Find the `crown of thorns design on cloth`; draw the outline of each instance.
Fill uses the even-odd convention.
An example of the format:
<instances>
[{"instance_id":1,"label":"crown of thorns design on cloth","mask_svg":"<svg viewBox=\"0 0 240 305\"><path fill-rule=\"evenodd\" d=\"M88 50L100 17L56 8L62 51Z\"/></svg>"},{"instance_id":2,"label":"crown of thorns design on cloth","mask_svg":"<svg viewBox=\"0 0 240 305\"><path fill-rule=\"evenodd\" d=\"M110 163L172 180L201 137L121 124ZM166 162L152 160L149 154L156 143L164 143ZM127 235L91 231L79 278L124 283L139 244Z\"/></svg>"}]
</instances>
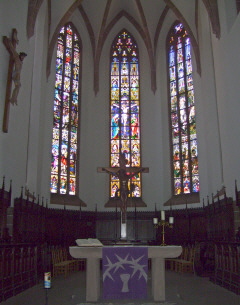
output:
<instances>
[{"instance_id":1,"label":"crown of thorns design on cloth","mask_svg":"<svg viewBox=\"0 0 240 305\"><path fill-rule=\"evenodd\" d=\"M122 268L121 269L125 270L124 264L125 265L129 265L132 269L133 270L131 276L132 277L139 271L139 279L143 277L147 283L147 274L144 268L147 265L142 265L139 263L144 256L145 255L140 256L139 258L135 259L131 256L130 258L128 253L125 257L126 258L121 258L119 255L115 254L115 255L118 260L117 262L113 263L112 264L111 260L107 257L106 256L108 263L105 265L107 268L103 274L103 281L108 277L114 281L114 279L111 274L112 269L114 274L118 269Z\"/></svg>"}]
</instances>

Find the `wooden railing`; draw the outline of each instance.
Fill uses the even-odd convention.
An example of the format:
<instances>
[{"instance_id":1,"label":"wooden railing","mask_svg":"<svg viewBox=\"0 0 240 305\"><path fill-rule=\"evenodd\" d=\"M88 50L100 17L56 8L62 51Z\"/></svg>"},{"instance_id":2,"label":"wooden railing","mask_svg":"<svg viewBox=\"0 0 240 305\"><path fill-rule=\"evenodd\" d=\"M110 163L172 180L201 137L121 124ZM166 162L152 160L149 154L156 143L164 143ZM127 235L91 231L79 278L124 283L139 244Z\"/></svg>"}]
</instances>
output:
<instances>
[{"instance_id":1,"label":"wooden railing","mask_svg":"<svg viewBox=\"0 0 240 305\"><path fill-rule=\"evenodd\" d=\"M240 295L240 243L215 243L215 268L214 273L211 279L213 282L230 290L239 295Z\"/></svg>"},{"instance_id":2,"label":"wooden railing","mask_svg":"<svg viewBox=\"0 0 240 305\"><path fill-rule=\"evenodd\" d=\"M81 211L62 209L56 209L50 208L42 202L30 200L29 198L25 199L21 196L20 198L16 198L14 202L13 225L13 234L12 238L14 243L35 243L39 244L46 243L49 245L60 246L67 246L75 244L75 240L79 238L94 237L95 231L95 212L84 212L83 217Z\"/></svg>"},{"instance_id":3,"label":"wooden railing","mask_svg":"<svg viewBox=\"0 0 240 305\"><path fill-rule=\"evenodd\" d=\"M51 262L50 249L43 245L20 244L18 245L10 244L8 245L0 245L0 302L1 302L35 285L43 278L44 272L51 271Z\"/></svg>"},{"instance_id":4,"label":"wooden railing","mask_svg":"<svg viewBox=\"0 0 240 305\"><path fill-rule=\"evenodd\" d=\"M96 237L104 239L109 238L109 240L118 239L120 234L120 212L104 212L73 210L69 210L65 207L62 209L49 208L47 203L34 196L23 198L23 190L21 196L14 199L13 216L13 227L11 239L15 243L28 243L56 245L66 246L74 244L77 238L81 238ZM222 241L231 242L236 241L236 227L234 227L234 207L240 206L240 193L235 182L236 193L236 200L226 196L226 192L221 200L218 196L212 196L212 200L207 199L207 203L203 203L202 207L194 208L190 208L187 204L185 209L170 209L166 211L166 217L173 216L175 220L173 228L166 231L165 236L167 244L186 244L204 241ZM156 231L152 225L152 217L160 217L157 211L137 211L128 213L129 223L128 228L131 232L131 239L149 241L159 243L161 239L160 227ZM9 191L5 191L5 179L3 178L2 188L0 190L0 243L4 243L9 242L9 236L3 233L8 231L7 222L7 209L11 203L11 182Z\"/></svg>"},{"instance_id":5,"label":"wooden railing","mask_svg":"<svg viewBox=\"0 0 240 305\"><path fill-rule=\"evenodd\" d=\"M11 241L7 244L2 238L0 245L0 302L5 299L18 293L37 283L43 276L44 272L52 270L51 261L51 249L58 246L67 248L71 245L75 245L75 239L82 238L98 237L110 242L119 238L120 211L106 212L74 210L49 208L47 204L38 199L23 198L23 193L19 198L15 198L13 212L13 229ZM215 243L223 241L231 245L235 240L233 204L240 205L240 193L236 188L236 203L225 195L221 199L217 197L197 208L189 208L187 204L185 209L170 209L166 211L166 218L174 216L174 224L172 229L168 228L165 233L165 240L167 244L183 245L200 243L198 264L194 266L198 275L209 273L217 284L218 279L212 276L218 266L219 260L214 251ZM160 211L140 211L128 212L128 228L131 232L131 238L137 241L153 244L161 244L161 229L155 229L152 223L153 217L160 217ZM0 200L0 204L4 203L8 207L11 201L11 189L6 193L3 185ZM230 283L228 288L238 292L237 288ZM231 278L236 278L235 272ZM237 264L239 269L239 256ZM229 253L233 253L232 249Z\"/></svg>"},{"instance_id":6,"label":"wooden railing","mask_svg":"<svg viewBox=\"0 0 240 305\"><path fill-rule=\"evenodd\" d=\"M5 177L3 177L2 187L0 189L0 242L8 242L9 240L9 234L7 226L7 210L8 208L11 204L11 181L10 184L9 191L5 190Z\"/></svg>"},{"instance_id":7,"label":"wooden railing","mask_svg":"<svg viewBox=\"0 0 240 305\"><path fill-rule=\"evenodd\" d=\"M204 211L206 219L205 225L207 225L207 235L205 239L215 241L226 241L231 242L235 241L234 217L233 199L225 196L222 200L218 198L215 202L212 197L212 203L208 202L207 206L204 207Z\"/></svg>"},{"instance_id":8,"label":"wooden railing","mask_svg":"<svg viewBox=\"0 0 240 305\"><path fill-rule=\"evenodd\" d=\"M110 212L80 211L64 209L56 209L50 208L42 203L32 201L21 197L15 199L14 205L13 224L13 242L18 243L46 243L50 245L56 245L67 246L75 244L75 240L79 238L92 238L107 239L111 240L119 238L120 226L120 212ZM174 216L174 224L172 229L167 229L165 233L166 244L186 244L204 241L222 241L231 242L235 241L234 215L233 202L232 198L225 197L215 201L209 202L201 207L196 208L176 209L166 211L166 217ZM160 217L160 212L146 211L147 212L139 211L135 212L128 212L128 229L130 232L130 239L150 241L155 240L157 243L161 241L161 228L155 229L152 223L153 217Z\"/></svg>"},{"instance_id":9,"label":"wooden railing","mask_svg":"<svg viewBox=\"0 0 240 305\"><path fill-rule=\"evenodd\" d=\"M237 181L235 181L235 194L236 202L236 206L240 207L240 191L238 189L237 185Z\"/></svg>"}]
</instances>

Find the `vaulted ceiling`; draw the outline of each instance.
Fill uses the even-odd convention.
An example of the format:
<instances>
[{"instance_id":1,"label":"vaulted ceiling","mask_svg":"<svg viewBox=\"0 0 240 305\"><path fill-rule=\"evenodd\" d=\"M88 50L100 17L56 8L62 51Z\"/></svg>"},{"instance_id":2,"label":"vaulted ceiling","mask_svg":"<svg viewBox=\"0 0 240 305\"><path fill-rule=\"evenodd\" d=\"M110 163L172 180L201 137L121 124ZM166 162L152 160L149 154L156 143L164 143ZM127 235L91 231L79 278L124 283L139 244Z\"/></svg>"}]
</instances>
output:
<instances>
[{"instance_id":1,"label":"vaulted ceiling","mask_svg":"<svg viewBox=\"0 0 240 305\"><path fill-rule=\"evenodd\" d=\"M200 2L204 5L209 16L213 32L218 39L220 36L220 29L218 13L217 0L188 0L186 5L186 0L88 0L48 0L49 47L48 52L48 60L47 67L50 67L51 60L59 31L64 24L69 21L73 14L80 14L86 26L90 38L95 69L94 76L94 89L97 94L98 88L98 76L99 61L104 43L114 25L123 18L127 19L136 29L145 43L148 54L151 69L152 89L155 93L156 88L155 71L155 54L162 26L170 14L174 14L176 18L183 23L190 36L196 59L198 73L201 73L199 51L197 38L198 16L198 9ZM44 0L29 0L29 4L27 26L27 32L28 38L34 35L34 29L37 16L40 8Z\"/></svg>"}]
</instances>

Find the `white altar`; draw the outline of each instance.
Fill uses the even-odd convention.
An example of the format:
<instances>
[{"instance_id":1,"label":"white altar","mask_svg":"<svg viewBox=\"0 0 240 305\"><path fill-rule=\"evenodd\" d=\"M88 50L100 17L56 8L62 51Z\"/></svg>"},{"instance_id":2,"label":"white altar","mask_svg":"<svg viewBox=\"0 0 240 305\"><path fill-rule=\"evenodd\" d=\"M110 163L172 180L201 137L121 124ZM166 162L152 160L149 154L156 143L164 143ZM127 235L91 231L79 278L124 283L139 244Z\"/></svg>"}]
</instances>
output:
<instances>
[{"instance_id":1,"label":"white altar","mask_svg":"<svg viewBox=\"0 0 240 305\"><path fill-rule=\"evenodd\" d=\"M86 302L97 302L100 296L100 260L102 257L102 246L73 246L69 248L70 255L74 258L87 258L86 285ZM152 262L151 272L152 280L152 295L154 301L165 301L165 258L176 258L181 254L182 250L182 246L146 246L148 249L148 258L150 258Z\"/></svg>"}]
</instances>

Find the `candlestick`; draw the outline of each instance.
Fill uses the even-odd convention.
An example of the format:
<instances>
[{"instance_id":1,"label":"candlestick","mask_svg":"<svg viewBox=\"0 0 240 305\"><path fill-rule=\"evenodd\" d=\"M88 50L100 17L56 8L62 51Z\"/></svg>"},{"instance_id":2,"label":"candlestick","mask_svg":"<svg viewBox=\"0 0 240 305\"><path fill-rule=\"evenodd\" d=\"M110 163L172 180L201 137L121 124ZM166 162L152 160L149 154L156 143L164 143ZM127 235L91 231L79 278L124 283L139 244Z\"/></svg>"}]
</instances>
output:
<instances>
[{"instance_id":1,"label":"candlestick","mask_svg":"<svg viewBox=\"0 0 240 305\"><path fill-rule=\"evenodd\" d=\"M162 228L162 242L161 246L166 246L165 239L165 227L167 227L172 228L173 226L174 221L174 217L169 217L169 221L165 221L165 216L165 211L162 211L161 210L161 221L158 222L158 218L153 218L153 223L155 227L156 228L161 226ZM164 212L163 214L162 212L163 212Z\"/></svg>"}]
</instances>

